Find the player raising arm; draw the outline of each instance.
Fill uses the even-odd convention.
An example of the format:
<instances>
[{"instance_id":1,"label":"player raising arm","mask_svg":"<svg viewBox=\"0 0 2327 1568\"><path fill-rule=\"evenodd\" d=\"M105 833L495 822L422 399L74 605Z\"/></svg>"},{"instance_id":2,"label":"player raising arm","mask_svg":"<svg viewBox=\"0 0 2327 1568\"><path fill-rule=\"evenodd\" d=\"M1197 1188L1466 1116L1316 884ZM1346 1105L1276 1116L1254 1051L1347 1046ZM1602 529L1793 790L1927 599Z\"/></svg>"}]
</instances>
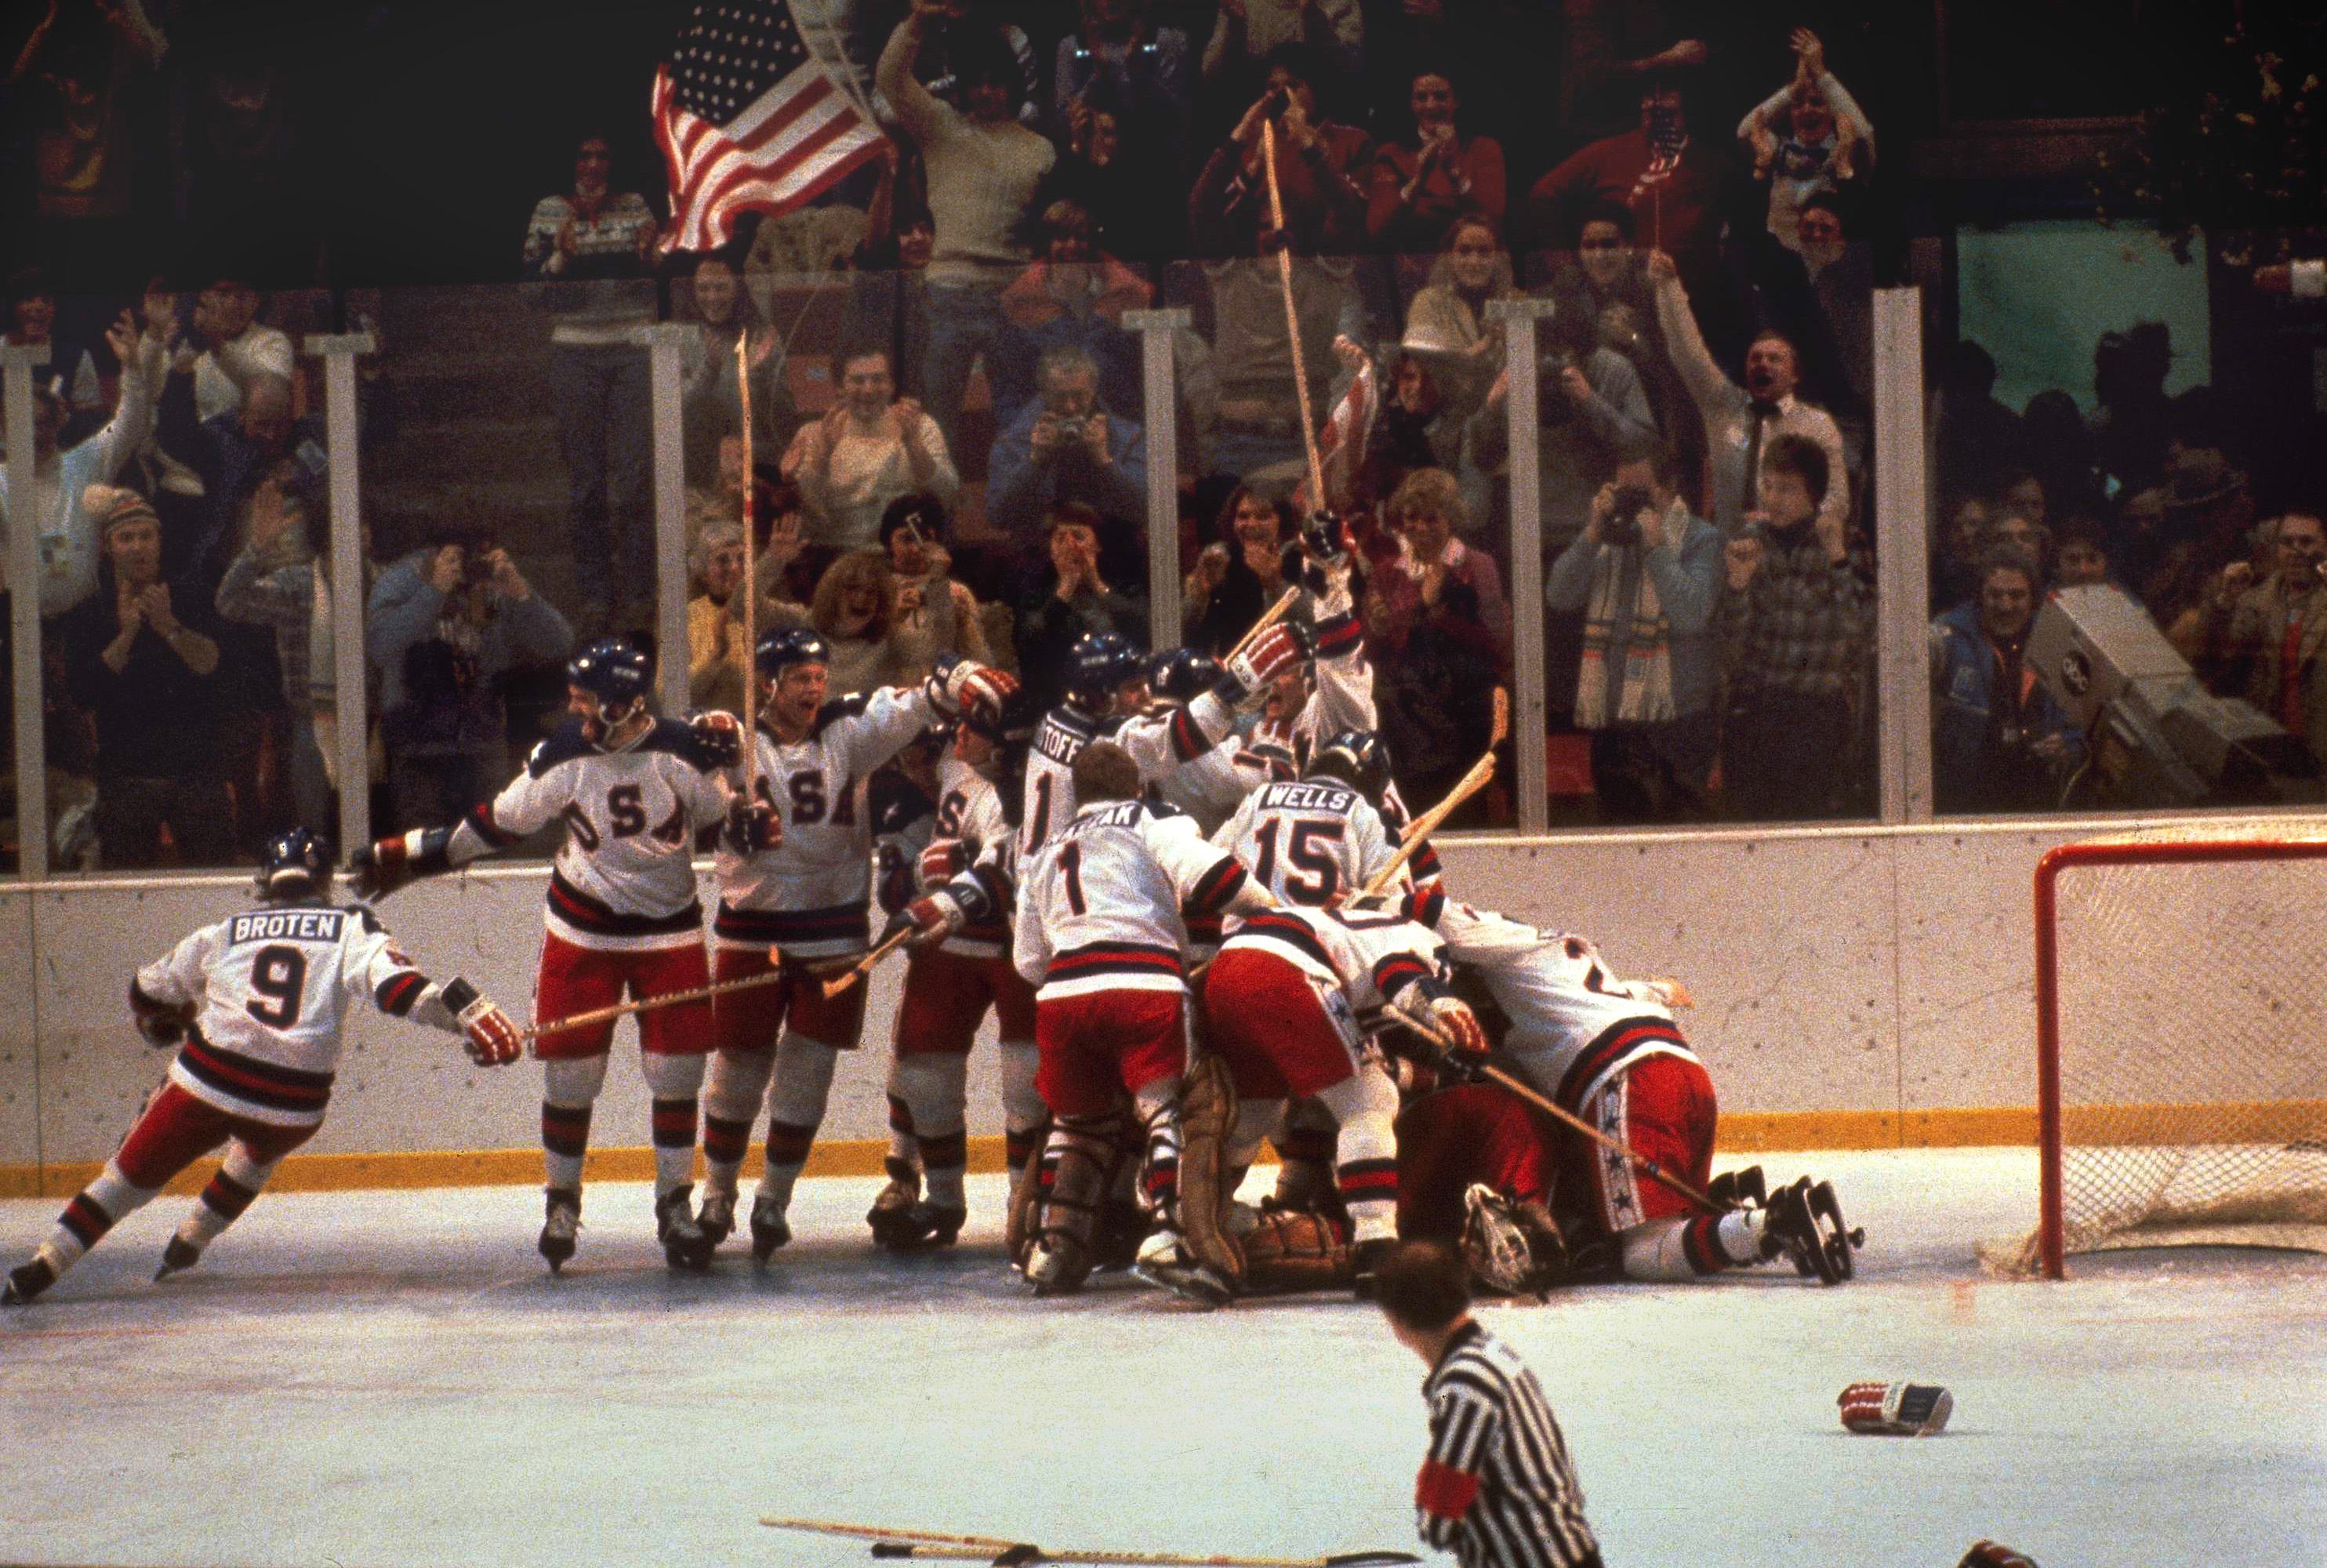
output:
<instances>
[{"instance_id":1,"label":"player raising arm","mask_svg":"<svg viewBox=\"0 0 2327 1568\"><path fill-rule=\"evenodd\" d=\"M595 640L567 663L569 719L534 750L519 777L455 824L381 839L353 860L357 893L373 898L505 849L556 821L566 829L552 867L534 1003L537 1027L621 1002L701 988L709 983L693 859L698 834L727 818L729 796L718 774L721 737L654 714L650 658L620 637ZM712 1047L710 1006L698 1000L638 1013L642 1071L651 1096L658 1237L672 1268L701 1268L712 1247L691 1211L691 1171L705 1057ZM603 1088L614 1028L612 1020L540 1034L535 1051L545 1066L541 1127L547 1177L546 1219L537 1246L555 1273L575 1253L584 1164L594 1101Z\"/></svg>"},{"instance_id":2,"label":"player raising arm","mask_svg":"<svg viewBox=\"0 0 2327 1568\"><path fill-rule=\"evenodd\" d=\"M257 908L194 932L131 980L128 1001L136 1027L151 1045L178 1045L167 1076L100 1175L68 1203L51 1237L0 1286L0 1304L23 1304L40 1295L117 1223L150 1200L180 1171L223 1143L228 1153L166 1247L156 1280L196 1264L207 1246L249 1207L282 1159L313 1135L326 1113L350 1003L369 1001L388 1014L465 1036L471 1056L481 1065L504 1065L520 1054L521 1038L506 1013L462 979L439 985L414 968L369 909L331 905L332 869L319 839L303 827L269 841L259 863Z\"/></svg>"},{"instance_id":3,"label":"player raising arm","mask_svg":"<svg viewBox=\"0 0 2327 1568\"><path fill-rule=\"evenodd\" d=\"M827 698L831 647L814 631L794 630L762 637L755 653L754 809L740 840L732 835L715 860L721 898L714 927L717 977L723 982L780 972L788 979L720 997L715 1015L718 1047L706 1087L705 1227L715 1243L732 1231L741 1165L763 1098L769 1116L764 1170L749 1214L754 1258L763 1262L790 1239L789 1202L826 1110L838 1054L860 1043L867 994L861 984L826 998L823 981L867 950L874 824L862 795L864 781L929 728L972 707L996 714L1017 687L1013 677L968 661L949 661L918 688L888 688Z\"/></svg>"}]
</instances>

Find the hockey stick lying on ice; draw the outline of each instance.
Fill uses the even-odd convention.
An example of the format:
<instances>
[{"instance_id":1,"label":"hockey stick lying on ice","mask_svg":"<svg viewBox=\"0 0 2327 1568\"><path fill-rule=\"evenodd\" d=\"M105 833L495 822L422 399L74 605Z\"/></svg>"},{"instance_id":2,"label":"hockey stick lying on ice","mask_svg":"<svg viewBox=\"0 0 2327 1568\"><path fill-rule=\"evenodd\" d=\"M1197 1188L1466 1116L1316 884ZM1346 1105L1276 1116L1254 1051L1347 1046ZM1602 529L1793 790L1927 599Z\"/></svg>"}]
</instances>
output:
<instances>
[{"instance_id":1,"label":"hockey stick lying on ice","mask_svg":"<svg viewBox=\"0 0 2327 1568\"><path fill-rule=\"evenodd\" d=\"M707 999L733 992L776 984L795 977L795 971L780 966L765 973L608 1005L533 1026L524 1031L524 1038L533 1039L652 1010ZM848 962L844 959L812 961L801 966L812 974L827 973L832 964Z\"/></svg>"},{"instance_id":2,"label":"hockey stick lying on ice","mask_svg":"<svg viewBox=\"0 0 2327 1568\"><path fill-rule=\"evenodd\" d=\"M1156 1568L1386 1568L1421 1562L1415 1554L1390 1551L1371 1551L1302 1558L1250 1557L1102 1551L1049 1551L1033 1545L986 1536L882 1527L792 1518L762 1517L763 1526L872 1540L872 1554L879 1558L986 1562L1006 1566L1042 1563L1153 1565Z\"/></svg>"}]
</instances>

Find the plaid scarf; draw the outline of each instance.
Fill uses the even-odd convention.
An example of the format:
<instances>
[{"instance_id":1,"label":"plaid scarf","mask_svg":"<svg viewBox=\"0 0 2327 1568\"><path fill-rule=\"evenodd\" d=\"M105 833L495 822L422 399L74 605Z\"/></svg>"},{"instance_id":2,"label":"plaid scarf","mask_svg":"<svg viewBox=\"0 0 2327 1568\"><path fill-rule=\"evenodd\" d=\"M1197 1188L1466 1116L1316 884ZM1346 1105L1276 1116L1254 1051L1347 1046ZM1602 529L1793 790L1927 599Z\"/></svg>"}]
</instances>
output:
<instances>
[{"instance_id":1,"label":"plaid scarf","mask_svg":"<svg viewBox=\"0 0 2327 1568\"><path fill-rule=\"evenodd\" d=\"M1643 550L1603 544L1597 552L1584 626L1582 654L1574 718L1578 728L1600 730L1613 723L1633 724L1670 721L1676 717L1669 647L1670 630L1652 578L1645 572ZM1608 713L1610 653L1619 640L1619 621L1630 602L1630 624L1621 636L1621 681L1614 714Z\"/></svg>"}]
</instances>

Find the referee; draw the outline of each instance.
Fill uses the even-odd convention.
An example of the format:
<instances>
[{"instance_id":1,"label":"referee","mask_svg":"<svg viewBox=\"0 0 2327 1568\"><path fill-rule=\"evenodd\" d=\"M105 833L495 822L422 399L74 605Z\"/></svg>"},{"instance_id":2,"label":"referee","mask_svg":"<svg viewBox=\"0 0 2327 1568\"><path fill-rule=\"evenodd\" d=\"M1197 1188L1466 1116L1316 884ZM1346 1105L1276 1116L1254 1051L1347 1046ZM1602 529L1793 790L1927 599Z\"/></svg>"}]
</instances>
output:
<instances>
[{"instance_id":1,"label":"referee","mask_svg":"<svg viewBox=\"0 0 2327 1568\"><path fill-rule=\"evenodd\" d=\"M1602 1561L1562 1434L1535 1377L1514 1353L1471 1316L1466 1266L1454 1248L1431 1240L1401 1242L1377 1270L1374 1294L1396 1338L1430 1367L1423 1389L1430 1412L1430 1447L1416 1482L1417 1528L1425 1544L1453 1552L1462 1568L1600 1568Z\"/></svg>"}]
</instances>

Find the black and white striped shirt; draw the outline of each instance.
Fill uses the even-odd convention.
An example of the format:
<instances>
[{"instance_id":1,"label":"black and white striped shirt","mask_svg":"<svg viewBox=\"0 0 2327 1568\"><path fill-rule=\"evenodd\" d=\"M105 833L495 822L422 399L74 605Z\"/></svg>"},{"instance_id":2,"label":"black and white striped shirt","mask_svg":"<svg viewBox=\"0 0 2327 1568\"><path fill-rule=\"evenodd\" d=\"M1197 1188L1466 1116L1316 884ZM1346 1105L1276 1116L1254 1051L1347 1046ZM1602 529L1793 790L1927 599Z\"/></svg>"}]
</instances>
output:
<instances>
[{"instance_id":1,"label":"black and white striped shirt","mask_svg":"<svg viewBox=\"0 0 2327 1568\"><path fill-rule=\"evenodd\" d=\"M1512 1350L1472 1321L1459 1327L1423 1385L1430 1413L1431 1445L1416 1481L1418 1531L1425 1544L1453 1552L1463 1568L1600 1568L1597 1543L1583 1514L1583 1495L1556 1423L1535 1377Z\"/></svg>"}]
</instances>

